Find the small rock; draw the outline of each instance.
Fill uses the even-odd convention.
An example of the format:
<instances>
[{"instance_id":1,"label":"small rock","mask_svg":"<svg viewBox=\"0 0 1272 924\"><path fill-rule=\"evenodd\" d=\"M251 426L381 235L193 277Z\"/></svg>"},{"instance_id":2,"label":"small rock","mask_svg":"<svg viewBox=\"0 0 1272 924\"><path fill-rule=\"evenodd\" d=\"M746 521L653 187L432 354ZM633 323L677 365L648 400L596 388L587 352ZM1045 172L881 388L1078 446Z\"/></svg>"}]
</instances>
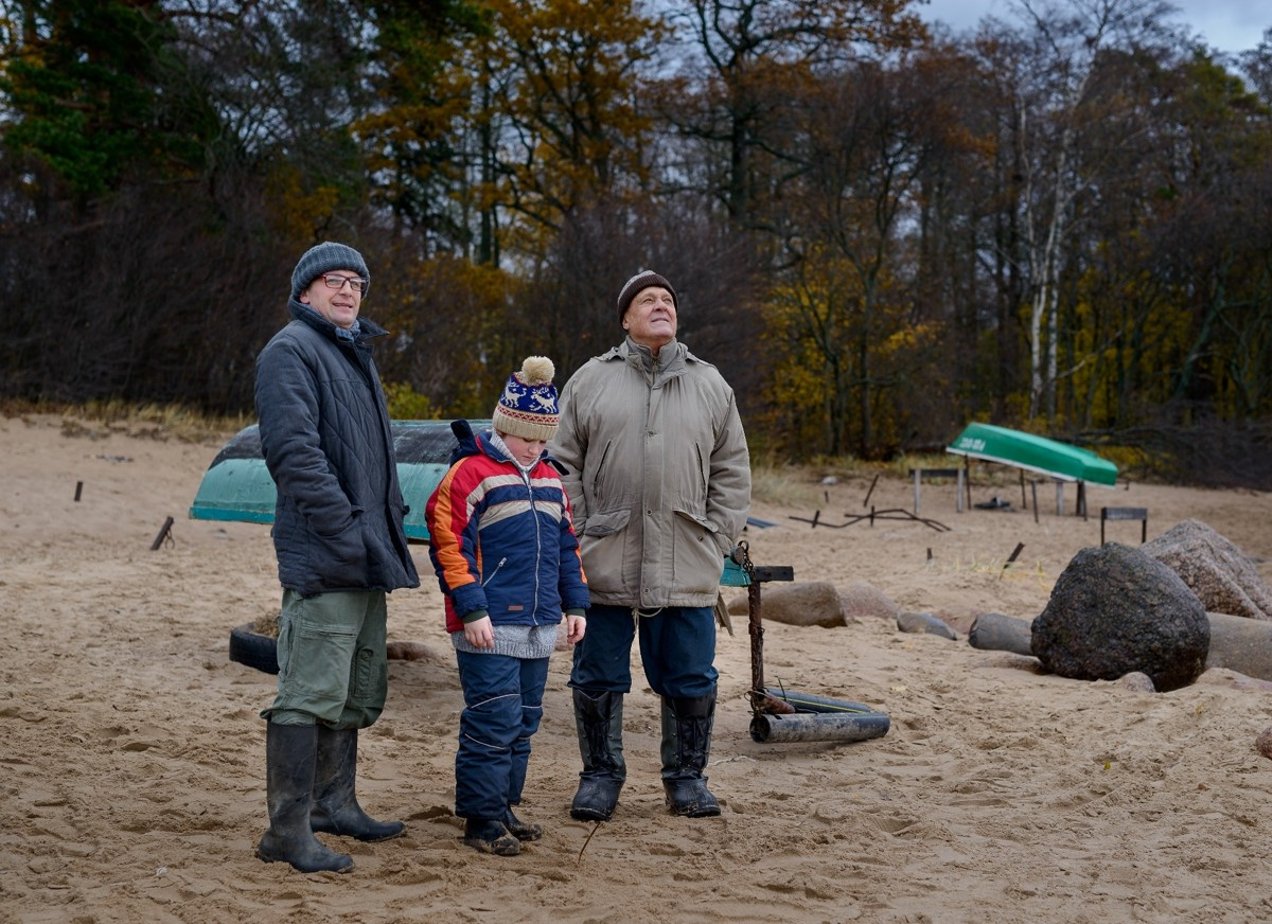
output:
<instances>
[{"instance_id":1,"label":"small rock","mask_svg":"<svg viewBox=\"0 0 1272 924\"><path fill-rule=\"evenodd\" d=\"M1256 739L1255 746L1257 751L1263 756L1272 760L1272 725L1262 731Z\"/></svg>"},{"instance_id":2,"label":"small rock","mask_svg":"<svg viewBox=\"0 0 1272 924\"><path fill-rule=\"evenodd\" d=\"M933 614L925 612L915 612L905 611L898 614L896 618L898 629L903 632L921 634L931 634L955 641L957 637L950 626Z\"/></svg>"},{"instance_id":3,"label":"small rock","mask_svg":"<svg viewBox=\"0 0 1272 924\"><path fill-rule=\"evenodd\" d=\"M1147 674L1137 671L1125 674L1120 678L1119 683L1123 688L1138 692L1155 693L1156 689L1152 680Z\"/></svg>"}]
</instances>

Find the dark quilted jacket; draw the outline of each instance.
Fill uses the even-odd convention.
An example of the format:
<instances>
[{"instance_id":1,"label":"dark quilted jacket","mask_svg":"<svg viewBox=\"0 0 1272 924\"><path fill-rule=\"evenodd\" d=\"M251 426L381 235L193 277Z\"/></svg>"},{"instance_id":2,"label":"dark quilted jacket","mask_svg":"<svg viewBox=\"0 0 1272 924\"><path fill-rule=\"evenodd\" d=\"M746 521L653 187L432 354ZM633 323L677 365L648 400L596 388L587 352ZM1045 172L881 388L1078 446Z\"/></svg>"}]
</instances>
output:
<instances>
[{"instance_id":1,"label":"dark quilted jacket","mask_svg":"<svg viewBox=\"0 0 1272 924\"><path fill-rule=\"evenodd\" d=\"M306 596L333 590L370 589L386 590L418 586L419 580L406 539L402 521L407 511L399 487L389 417L368 341L386 332L368 319L361 319L356 342L338 339L335 326L309 307L294 300L288 302L293 320L272 338L257 357L255 399L264 458L278 490L273 534L281 584Z\"/></svg>"}]
</instances>

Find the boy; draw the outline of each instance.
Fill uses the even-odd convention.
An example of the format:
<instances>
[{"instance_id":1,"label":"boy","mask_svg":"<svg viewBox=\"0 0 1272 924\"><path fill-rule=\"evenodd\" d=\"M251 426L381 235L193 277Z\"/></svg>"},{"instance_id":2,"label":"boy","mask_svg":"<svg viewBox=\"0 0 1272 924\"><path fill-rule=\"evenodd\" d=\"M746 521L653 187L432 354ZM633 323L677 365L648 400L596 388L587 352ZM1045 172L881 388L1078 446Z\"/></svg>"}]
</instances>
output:
<instances>
[{"instance_id":1,"label":"boy","mask_svg":"<svg viewBox=\"0 0 1272 924\"><path fill-rule=\"evenodd\" d=\"M466 819L464 843L480 851L508 856L519 854L521 842L540 839L542 826L523 823L512 810L521 800L530 754L530 737L538 730L550 659L563 618L569 645L583 639L589 598L566 492L545 454L546 443L554 435L559 418L553 364L546 357L529 357L509 379L494 411L492 430L475 436L466 420L451 425L459 441L452 465L428 501L425 514L430 534L430 556L446 599L446 621L456 653L466 706L461 715L456 763L456 815Z\"/></svg>"}]
</instances>

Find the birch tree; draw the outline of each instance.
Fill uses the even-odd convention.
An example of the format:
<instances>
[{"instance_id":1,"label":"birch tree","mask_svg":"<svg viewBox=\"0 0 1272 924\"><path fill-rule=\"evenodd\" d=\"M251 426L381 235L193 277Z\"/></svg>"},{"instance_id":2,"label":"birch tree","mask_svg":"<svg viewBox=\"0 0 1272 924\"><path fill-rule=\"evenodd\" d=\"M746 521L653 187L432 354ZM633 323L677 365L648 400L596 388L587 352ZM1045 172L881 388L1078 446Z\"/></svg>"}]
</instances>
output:
<instances>
[{"instance_id":1,"label":"birch tree","mask_svg":"<svg viewBox=\"0 0 1272 924\"><path fill-rule=\"evenodd\" d=\"M1016 0L1015 8L1027 25L1033 53L1021 62L1016 142L1023 174L1021 195L1022 231L1029 282L1028 328L1030 361L1029 417L1056 414L1061 276L1078 215L1075 204L1088 187L1077 167L1084 120L1089 116L1088 95L1101 55L1115 47L1128 48L1160 34L1159 22L1171 8L1161 0Z\"/></svg>"}]
</instances>

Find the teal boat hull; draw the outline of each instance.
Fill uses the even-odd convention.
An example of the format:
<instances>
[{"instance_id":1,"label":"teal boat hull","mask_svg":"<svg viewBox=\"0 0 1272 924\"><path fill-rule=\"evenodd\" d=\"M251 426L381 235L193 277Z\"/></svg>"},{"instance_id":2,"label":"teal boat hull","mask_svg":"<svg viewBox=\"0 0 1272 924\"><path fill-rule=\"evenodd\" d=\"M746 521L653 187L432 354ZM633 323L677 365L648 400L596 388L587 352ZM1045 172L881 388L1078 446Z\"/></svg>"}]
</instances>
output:
<instances>
[{"instance_id":1,"label":"teal boat hull","mask_svg":"<svg viewBox=\"0 0 1272 924\"><path fill-rule=\"evenodd\" d=\"M273 523L276 503L276 488L263 458L258 427L254 423L237 433L216 456L204 476L188 514L193 519L265 523ZM392 423L398 474L404 498L410 509L404 524L408 539L424 542L429 538L424 516L426 502L449 467L451 455L457 444L448 420L401 420ZM489 427L490 420L473 420L473 429L479 431Z\"/></svg>"}]
</instances>

